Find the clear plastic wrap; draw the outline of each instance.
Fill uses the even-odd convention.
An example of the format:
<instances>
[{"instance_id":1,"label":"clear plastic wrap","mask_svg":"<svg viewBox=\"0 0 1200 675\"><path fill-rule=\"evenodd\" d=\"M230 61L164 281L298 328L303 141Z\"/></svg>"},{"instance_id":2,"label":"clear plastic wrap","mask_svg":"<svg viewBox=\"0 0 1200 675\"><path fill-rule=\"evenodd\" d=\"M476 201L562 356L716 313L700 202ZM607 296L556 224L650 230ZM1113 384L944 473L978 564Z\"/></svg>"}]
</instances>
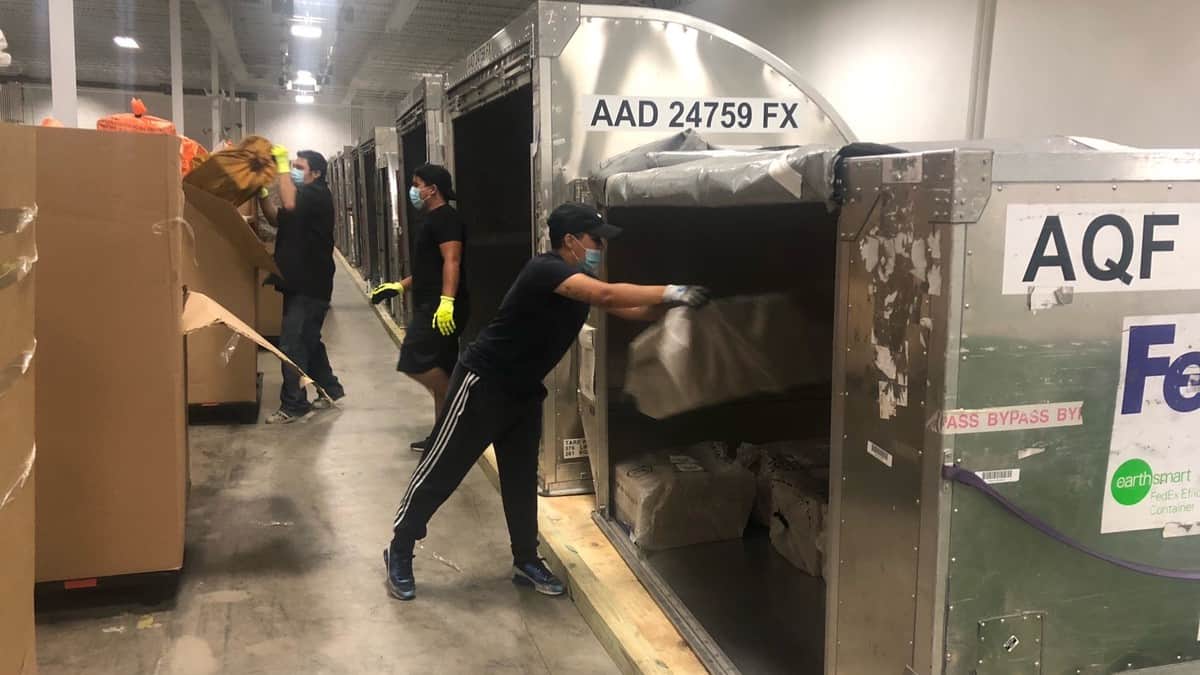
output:
<instances>
[{"instance_id":1,"label":"clear plastic wrap","mask_svg":"<svg viewBox=\"0 0 1200 675\"><path fill-rule=\"evenodd\" d=\"M680 308L671 310L664 319L644 331L631 343L624 390L634 397L639 412L658 419L763 393L780 393L797 386L828 382L828 352L833 339L828 321L808 321L805 305L781 293L720 299L699 310Z\"/></svg>"}]
</instances>

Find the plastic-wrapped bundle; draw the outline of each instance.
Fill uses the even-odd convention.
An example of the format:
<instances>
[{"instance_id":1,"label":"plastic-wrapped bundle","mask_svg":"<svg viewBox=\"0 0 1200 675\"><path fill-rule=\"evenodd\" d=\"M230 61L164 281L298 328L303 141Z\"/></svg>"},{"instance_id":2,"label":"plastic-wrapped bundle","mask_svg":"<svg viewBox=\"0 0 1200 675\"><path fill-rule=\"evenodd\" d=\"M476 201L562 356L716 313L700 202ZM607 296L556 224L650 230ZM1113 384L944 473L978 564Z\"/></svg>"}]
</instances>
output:
<instances>
[{"instance_id":1,"label":"plastic-wrapped bundle","mask_svg":"<svg viewBox=\"0 0 1200 675\"><path fill-rule=\"evenodd\" d=\"M799 476L796 481L809 477L826 486L821 491L822 496L828 494L830 447L827 439L779 441L761 445L743 443L736 451L737 461L756 475L756 496L752 517L754 521L764 526L770 526L775 509L772 484L775 478L786 480Z\"/></svg>"},{"instance_id":2,"label":"plastic-wrapped bundle","mask_svg":"<svg viewBox=\"0 0 1200 675\"><path fill-rule=\"evenodd\" d=\"M665 318L640 334L631 344L624 390L635 398L638 411L657 419L762 393L781 393L797 386L830 381L829 358L833 343L828 321L808 320L803 304L782 293L720 299L699 310L672 309Z\"/></svg>"},{"instance_id":3,"label":"plastic-wrapped bundle","mask_svg":"<svg viewBox=\"0 0 1200 675\"><path fill-rule=\"evenodd\" d=\"M773 508L770 526L770 538L775 549L790 562L804 572L813 576L823 576L826 544L826 522L828 515L827 483L802 473L792 473L785 475L775 475L771 480L771 497Z\"/></svg>"},{"instance_id":4,"label":"plastic-wrapped bundle","mask_svg":"<svg viewBox=\"0 0 1200 675\"><path fill-rule=\"evenodd\" d=\"M641 547L650 550L660 550L708 542L740 538L743 534L754 501L755 487L753 474L732 459L719 443L703 443L689 448L656 452L617 465L615 472L615 503L617 518L630 528L633 541Z\"/></svg>"}]
</instances>

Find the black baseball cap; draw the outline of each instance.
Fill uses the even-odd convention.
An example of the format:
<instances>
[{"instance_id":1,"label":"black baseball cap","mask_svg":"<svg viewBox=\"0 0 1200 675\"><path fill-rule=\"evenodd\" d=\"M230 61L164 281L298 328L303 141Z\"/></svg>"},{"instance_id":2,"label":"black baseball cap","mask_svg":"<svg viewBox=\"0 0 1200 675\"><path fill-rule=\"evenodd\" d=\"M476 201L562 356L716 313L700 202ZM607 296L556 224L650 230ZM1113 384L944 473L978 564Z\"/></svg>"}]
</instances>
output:
<instances>
[{"instance_id":1,"label":"black baseball cap","mask_svg":"<svg viewBox=\"0 0 1200 675\"><path fill-rule=\"evenodd\" d=\"M569 202L557 207L548 217L548 225L552 241L559 241L568 234L574 235L588 234L595 238L607 240L615 238L621 234L622 229L606 222L598 210L583 203Z\"/></svg>"},{"instance_id":2,"label":"black baseball cap","mask_svg":"<svg viewBox=\"0 0 1200 675\"><path fill-rule=\"evenodd\" d=\"M424 164L414 170L413 175L422 179L425 184L437 187L443 198L447 200L452 200L456 199L456 195L453 189L451 176L448 170L444 166L436 164Z\"/></svg>"}]
</instances>

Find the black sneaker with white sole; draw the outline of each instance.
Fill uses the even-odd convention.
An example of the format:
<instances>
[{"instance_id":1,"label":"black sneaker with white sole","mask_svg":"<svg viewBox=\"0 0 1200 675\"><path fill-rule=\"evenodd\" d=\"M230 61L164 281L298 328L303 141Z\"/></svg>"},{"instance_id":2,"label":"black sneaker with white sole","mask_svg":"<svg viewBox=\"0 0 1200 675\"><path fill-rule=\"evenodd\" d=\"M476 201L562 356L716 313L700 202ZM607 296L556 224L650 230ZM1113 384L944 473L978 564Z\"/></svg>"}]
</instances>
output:
<instances>
[{"instance_id":1,"label":"black sneaker with white sole","mask_svg":"<svg viewBox=\"0 0 1200 675\"><path fill-rule=\"evenodd\" d=\"M539 559L531 562L519 563L514 563L512 580L516 585L532 586L537 592L550 596L559 596L565 593L565 584L553 574L546 565L544 561Z\"/></svg>"},{"instance_id":2,"label":"black sneaker with white sole","mask_svg":"<svg viewBox=\"0 0 1200 675\"><path fill-rule=\"evenodd\" d=\"M413 559L412 555L398 552L394 546L390 546L382 552L387 573L387 585L389 594L394 598L404 601L414 600L416 592L415 581L412 563Z\"/></svg>"}]
</instances>

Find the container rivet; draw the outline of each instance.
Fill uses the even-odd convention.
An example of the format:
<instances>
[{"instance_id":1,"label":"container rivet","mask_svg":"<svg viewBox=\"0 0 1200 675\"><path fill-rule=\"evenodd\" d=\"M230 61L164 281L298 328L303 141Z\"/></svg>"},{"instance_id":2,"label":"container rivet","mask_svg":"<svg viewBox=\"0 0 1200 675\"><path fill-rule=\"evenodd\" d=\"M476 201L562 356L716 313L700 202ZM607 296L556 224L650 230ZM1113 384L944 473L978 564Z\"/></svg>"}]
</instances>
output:
<instances>
[{"instance_id":1,"label":"container rivet","mask_svg":"<svg viewBox=\"0 0 1200 675\"><path fill-rule=\"evenodd\" d=\"M1003 191L1003 187L1002 185L998 185L997 187L997 191Z\"/></svg>"}]
</instances>

